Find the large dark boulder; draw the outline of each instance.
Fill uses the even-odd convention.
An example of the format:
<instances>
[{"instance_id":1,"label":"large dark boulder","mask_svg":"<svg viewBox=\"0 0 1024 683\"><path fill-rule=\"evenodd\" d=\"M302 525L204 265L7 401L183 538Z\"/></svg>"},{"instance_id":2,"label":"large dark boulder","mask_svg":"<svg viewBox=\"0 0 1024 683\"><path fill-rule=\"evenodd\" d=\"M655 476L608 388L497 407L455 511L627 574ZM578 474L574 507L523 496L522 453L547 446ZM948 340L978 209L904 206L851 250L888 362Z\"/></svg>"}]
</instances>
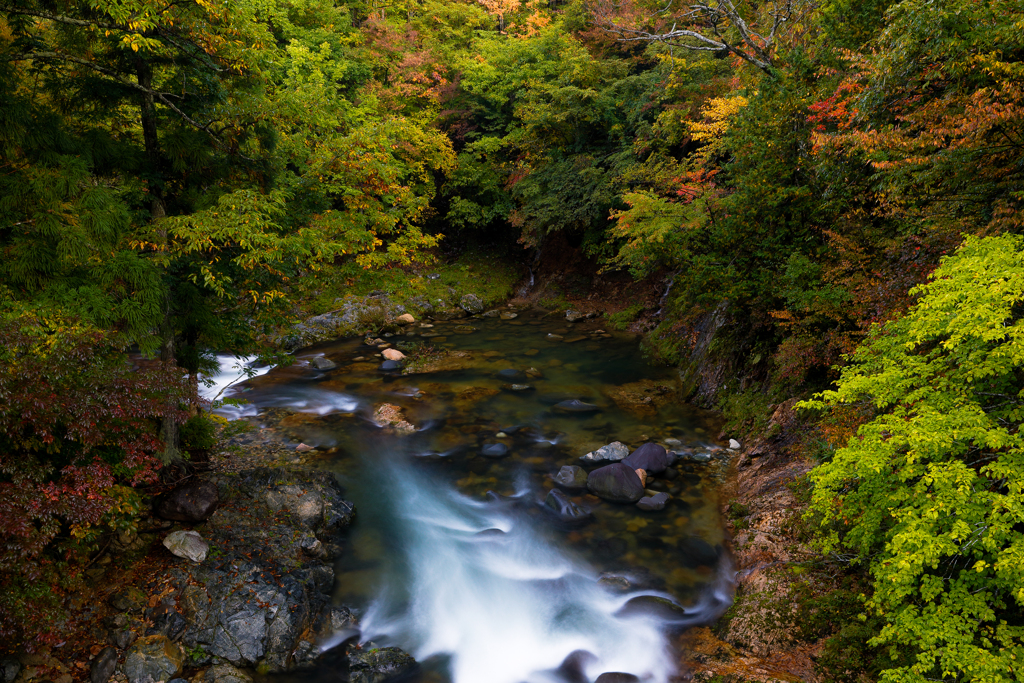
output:
<instances>
[{"instance_id":1,"label":"large dark boulder","mask_svg":"<svg viewBox=\"0 0 1024 683\"><path fill-rule=\"evenodd\" d=\"M214 483L207 481L192 481L174 489L160 498L157 503L155 509L156 516L169 520L193 523L204 521L212 515L219 505L218 487Z\"/></svg>"},{"instance_id":2,"label":"large dark boulder","mask_svg":"<svg viewBox=\"0 0 1024 683\"><path fill-rule=\"evenodd\" d=\"M644 494L644 487L637 473L632 468L620 462L596 469L589 474L587 484L588 489L600 498L614 502L629 503L636 503Z\"/></svg>"},{"instance_id":3,"label":"large dark boulder","mask_svg":"<svg viewBox=\"0 0 1024 683\"><path fill-rule=\"evenodd\" d=\"M648 442L644 444L639 448L621 461L633 469L643 469L649 473L654 474L659 474L665 471L669 466L671 459L665 448L655 443Z\"/></svg>"},{"instance_id":4,"label":"large dark boulder","mask_svg":"<svg viewBox=\"0 0 1024 683\"><path fill-rule=\"evenodd\" d=\"M107 647L102 650L98 657L94 661L90 673L90 679L91 683L107 683L114 673L118 662L118 654L116 649L112 647Z\"/></svg>"}]
</instances>

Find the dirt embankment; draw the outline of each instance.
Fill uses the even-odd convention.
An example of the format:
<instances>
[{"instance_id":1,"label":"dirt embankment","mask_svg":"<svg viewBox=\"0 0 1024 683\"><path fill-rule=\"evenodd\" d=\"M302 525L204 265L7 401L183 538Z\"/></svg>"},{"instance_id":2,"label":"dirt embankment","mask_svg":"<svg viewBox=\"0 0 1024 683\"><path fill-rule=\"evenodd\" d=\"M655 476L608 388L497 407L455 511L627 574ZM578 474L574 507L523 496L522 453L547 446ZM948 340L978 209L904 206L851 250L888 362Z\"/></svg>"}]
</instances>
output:
<instances>
[{"instance_id":1,"label":"dirt embankment","mask_svg":"<svg viewBox=\"0 0 1024 683\"><path fill-rule=\"evenodd\" d=\"M682 637L682 650L687 653L683 663L694 680L733 683L784 681L825 682L815 667L825 639L812 636L803 621L808 615L808 597L831 590L818 572L807 570L821 558L811 547L803 520L805 483L804 477L814 464L802 456L802 425L794 410L795 398L774 407L774 411L765 433L745 446L734 459L732 472L722 497L722 514L731 533L736 575L735 604L715 626L691 630Z\"/></svg>"}]
</instances>

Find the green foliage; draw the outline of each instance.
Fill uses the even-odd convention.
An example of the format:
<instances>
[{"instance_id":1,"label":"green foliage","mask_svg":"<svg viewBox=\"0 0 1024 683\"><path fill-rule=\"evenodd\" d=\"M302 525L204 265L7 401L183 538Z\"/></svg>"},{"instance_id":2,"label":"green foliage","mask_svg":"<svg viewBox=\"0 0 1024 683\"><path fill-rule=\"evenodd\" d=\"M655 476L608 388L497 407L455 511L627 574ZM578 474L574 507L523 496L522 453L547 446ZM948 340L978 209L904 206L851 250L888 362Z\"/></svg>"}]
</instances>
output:
<instances>
[{"instance_id":1,"label":"green foliage","mask_svg":"<svg viewBox=\"0 0 1024 683\"><path fill-rule=\"evenodd\" d=\"M636 320L645 308L644 304L639 303L628 307L618 312L608 315L609 324L615 329L621 331L625 330L629 324Z\"/></svg>"},{"instance_id":2,"label":"green foliage","mask_svg":"<svg viewBox=\"0 0 1024 683\"><path fill-rule=\"evenodd\" d=\"M1024 539L1019 530L1024 522L1024 442L1019 431L1024 411L1024 393L1021 389L1024 341L1024 239L1013 234L987 238L967 238L958 253L943 260L930 282L914 291L920 300L906 315L876 329L854 355L834 390L824 392L803 406L822 408L852 404L871 404L876 414L831 460L812 471L814 487L811 514L821 514L824 551L847 551L870 567L875 589L866 606L885 623L871 643L913 649L913 662L883 671L882 681L921 681L948 676L974 681L1011 681L1024 648L1024 624L1019 617L1024 600Z\"/></svg>"},{"instance_id":3,"label":"green foliage","mask_svg":"<svg viewBox=\"0 0 1024 683\"><path fill-rule=\"evenodd\" d=\"M188 419L180 428L179 434L183 448L188 451L204 451L213 448L217 442L217 424L203 412Z\"/></svg>"}]
</instances>

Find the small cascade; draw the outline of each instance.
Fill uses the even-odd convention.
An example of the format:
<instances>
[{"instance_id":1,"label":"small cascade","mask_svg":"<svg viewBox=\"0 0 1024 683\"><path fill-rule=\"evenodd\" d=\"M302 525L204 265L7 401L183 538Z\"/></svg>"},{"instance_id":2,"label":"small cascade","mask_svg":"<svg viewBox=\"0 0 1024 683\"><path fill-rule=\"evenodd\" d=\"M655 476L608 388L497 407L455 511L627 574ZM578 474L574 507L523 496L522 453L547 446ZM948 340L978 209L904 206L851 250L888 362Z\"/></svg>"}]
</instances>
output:
<instances>
[{"instance_id":1,"label":"small cascade","mask_svg":"<svg viewBox=\"0 0 1024 683\"><path fill-rule=\"evenodd\" d=\"M665 291L659 301L659 308L653 317L661 318L664 312L664 308L675 280L679 271L675 271L669 278L668 284Z\"/></svg>"}]
</instances>

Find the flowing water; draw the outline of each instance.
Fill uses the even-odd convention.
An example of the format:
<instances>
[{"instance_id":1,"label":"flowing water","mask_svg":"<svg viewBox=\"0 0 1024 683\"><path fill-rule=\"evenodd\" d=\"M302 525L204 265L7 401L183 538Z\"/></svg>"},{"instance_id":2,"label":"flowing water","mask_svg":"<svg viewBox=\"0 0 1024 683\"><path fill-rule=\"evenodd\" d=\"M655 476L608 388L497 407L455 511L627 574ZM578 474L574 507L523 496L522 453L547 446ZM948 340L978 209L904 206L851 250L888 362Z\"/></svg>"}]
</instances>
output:
<instances>
[{"instance_id":1,"label":"flowing water","mask_svg":"<svg viewBox=\"0 0 1024 683\"><path fill-rule=\"evenodd\" d=\"M402 647L423 664L419 680L459 683L531 683L593 681L604 671L626 672L653 683L665 682L678 671L671 637L687 626L713 620L728 606L730 573L714 496L716 464L682 461L647 487L672 494L664 511L648 512L576 492L571 500L593 511L585 522L568 524L543 505L553 474L586 453L617 439L634 448L647 441L666 443L679 452L714 452L713 425L696 410L675 399L672 373L644 363L634 336L606 334L596 322L567 323L540 312L522 312L514 320L482 317L410 328L380 340L394 347L428 349L428 362L411 365L412 374L382 372L378 346L355 338L299 351L296 363L228 388L224 394L248 400L248 406L225 408L231 416L253 413L293 439L319 448L316 463L335 472L359 511L337 566L336 601L354 608L360 617L361 640ZM399 408L407 423L400 434L377 425L373 412L383 402ZM323 355L338 367L318 371L311 362Z\"/></svg>"}]
</instances>

